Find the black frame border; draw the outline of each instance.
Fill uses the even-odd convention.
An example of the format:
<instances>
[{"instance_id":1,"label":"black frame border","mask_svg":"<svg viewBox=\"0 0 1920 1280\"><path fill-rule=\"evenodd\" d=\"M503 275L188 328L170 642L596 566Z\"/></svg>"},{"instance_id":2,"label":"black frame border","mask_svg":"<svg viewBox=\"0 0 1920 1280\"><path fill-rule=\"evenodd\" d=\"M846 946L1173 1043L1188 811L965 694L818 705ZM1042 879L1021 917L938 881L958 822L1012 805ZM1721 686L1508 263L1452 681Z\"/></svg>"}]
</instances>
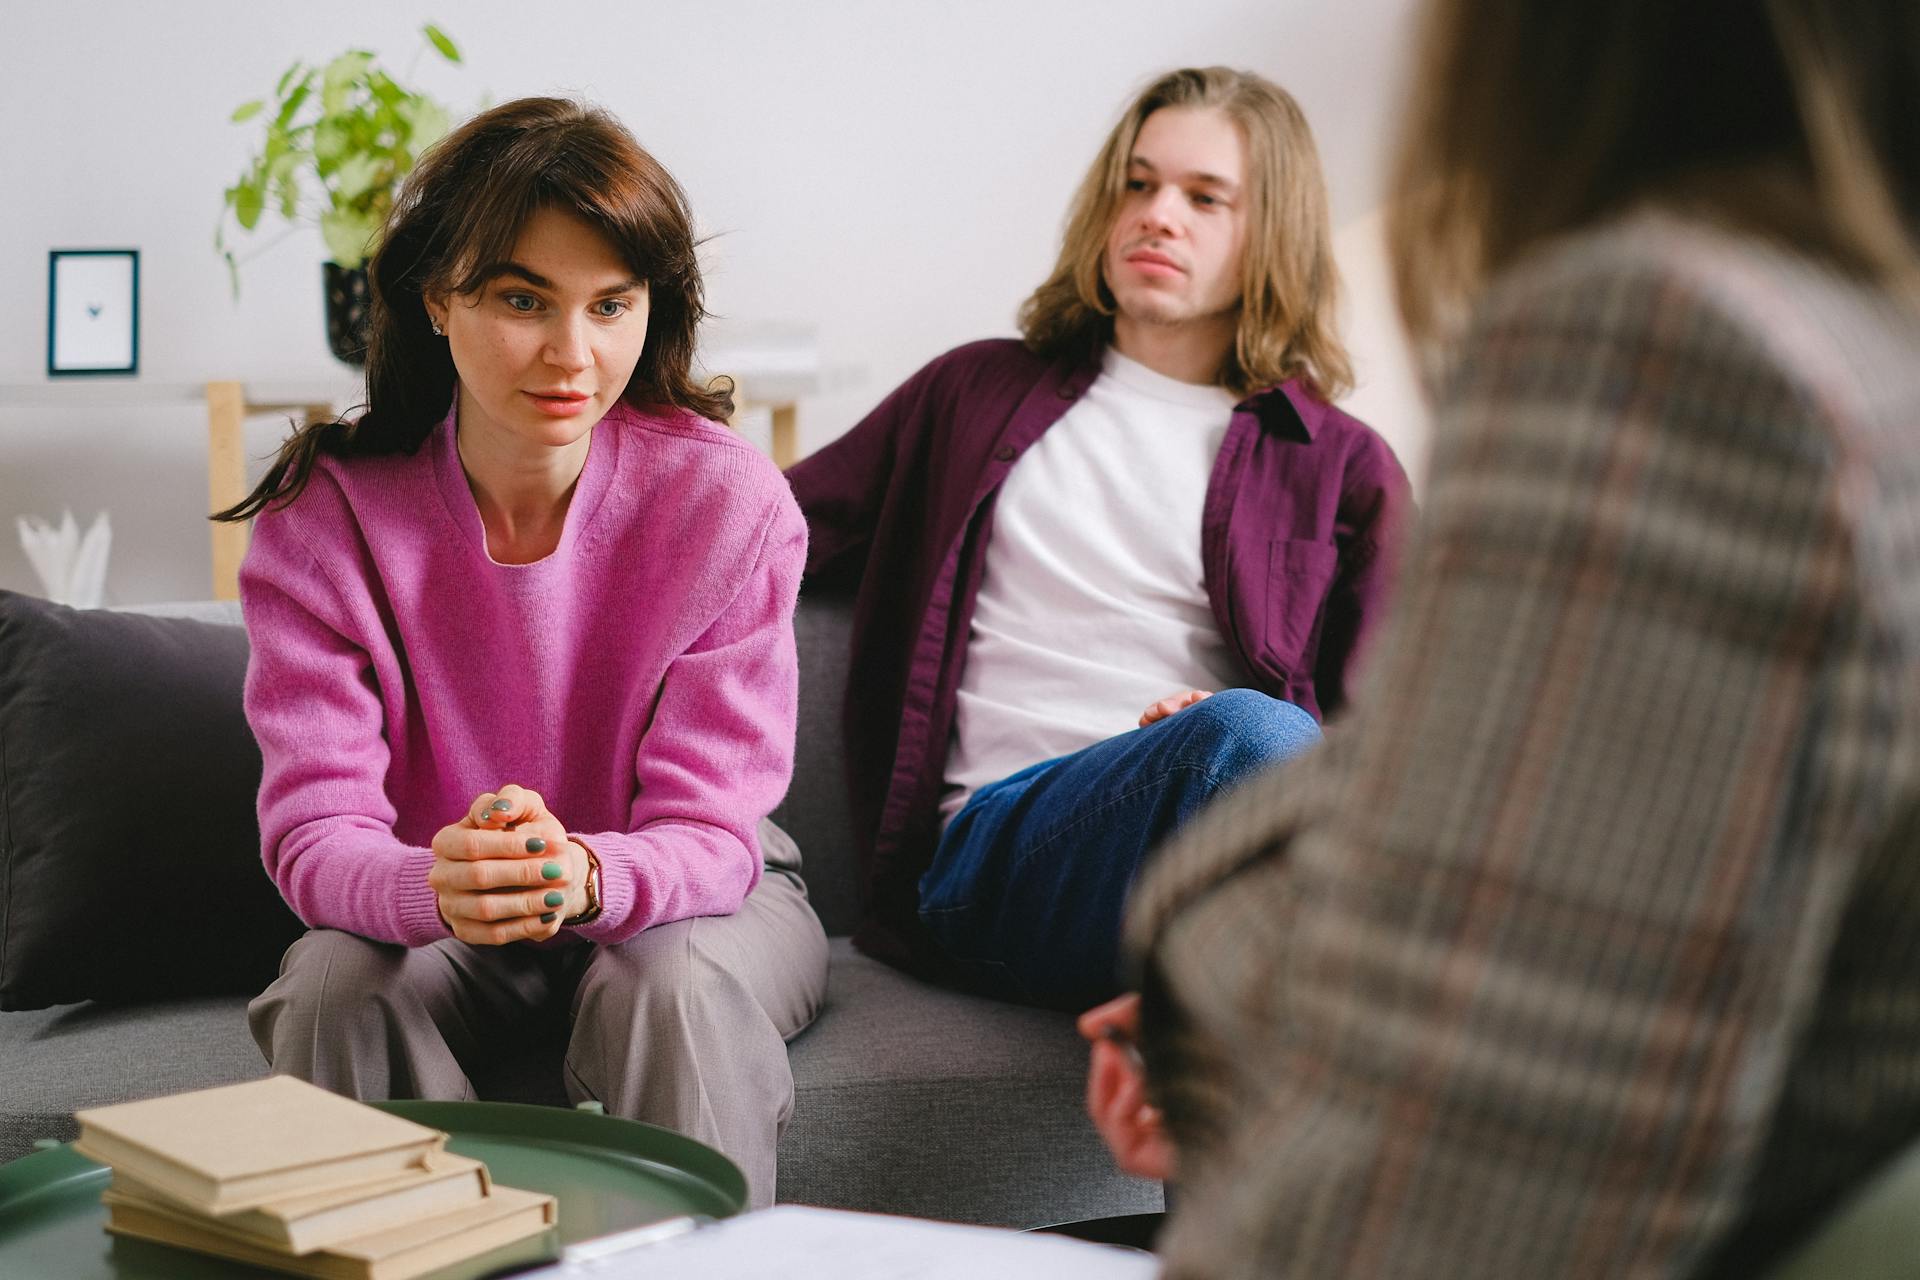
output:
<instances>
[{"instance_id":1,"label":"black frame border","mask_svg":"<svg viewBox=\"0 0 1920 1280\"><path fill-rule=\"evenodd\" d=\"M139 370L140 338L140 250L129 249L58 249L49 251L47 321L46 371L49 378L137 375ZM125 366L84 368L58 368L56 362L55 337L59 262L69 257L124 257L131 261L131 362Z\"/></svg>"}]
</instances>

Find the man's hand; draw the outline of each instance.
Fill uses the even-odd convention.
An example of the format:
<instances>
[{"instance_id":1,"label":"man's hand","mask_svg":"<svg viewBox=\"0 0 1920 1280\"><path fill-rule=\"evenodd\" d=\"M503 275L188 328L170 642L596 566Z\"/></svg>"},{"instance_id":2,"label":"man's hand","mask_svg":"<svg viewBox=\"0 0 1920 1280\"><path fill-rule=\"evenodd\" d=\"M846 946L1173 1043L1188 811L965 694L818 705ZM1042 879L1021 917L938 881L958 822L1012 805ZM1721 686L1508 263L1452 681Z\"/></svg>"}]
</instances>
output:
<instances>
[{"instance_id":1,"label":"man's hand","mask_svg":"<svg viewBox=\"0 0 1920 1280\"><path fill-rule=\"evenodd\" d=\"M568 840L564 827L548 810L539 794L511 784L477 797L464 817L437 832L432 844L435 860L428 879L437 896L440 914L457 939L475 945L499 945L515 941L548 939L558 932L562 919L585 910L588 861L584 848Z\"/></svg>"},{"instance_id":2,"label":"man's hand","mask_svg":"<svg viewBox=\"0 0 1920 1280\"><path fill-rule=\"evenodd\" d=\"M1143 728L1168 717L1183 709L1211 696L1212 691L1191 690L1161 699L1147 708L1140 717L1139 726Z\"/></svg>"},{"instance_id":3,"label":"man's hand","mask_svg":"<svg viewBox=\"0 0 1920 1280\"><path fill-rule=\"evenodd\" d=\"M1139 1023L1139 995L1130 992L1082 1014L1078 1021L1079 1033L1091 1043L1087 1096L1088 1113L1121 1170L1135 1176L1162 1181L1170 1180L1175 1166L1175 1152L1164 1130L1161 1112L1147 1101L1144 1071L1135 1044Z\"/></svg>"}]
</instances>

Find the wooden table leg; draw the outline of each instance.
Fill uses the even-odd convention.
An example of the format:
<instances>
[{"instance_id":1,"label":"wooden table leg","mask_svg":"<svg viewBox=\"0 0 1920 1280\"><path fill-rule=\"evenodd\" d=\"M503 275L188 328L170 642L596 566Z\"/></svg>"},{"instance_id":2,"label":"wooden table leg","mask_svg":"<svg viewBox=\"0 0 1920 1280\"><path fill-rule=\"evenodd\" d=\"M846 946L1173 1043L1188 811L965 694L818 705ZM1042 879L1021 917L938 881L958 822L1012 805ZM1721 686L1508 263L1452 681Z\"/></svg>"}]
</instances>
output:
<instances>
[{"instance_id":1,"label":"wooden table leg","mask_svg":"<svg viewBox=\"0 0 1920 1280\"><path fill-rule=\"evenodd\" d=\"M798 460L797 449L797 406L791 401L772 406L771 447L771 456L776 465L784 471Z\"/></svg>"},{"instance_id":2,"label":"wooden table leg","mask_svg":"<svg viewBox=\"0 0 1920 1280\"><path fill-rule=\"evenodd\" d=\"M246 497L244 434L245 405L243 386L239 381L214 381L205 386L208 415L208 472L210 511L224 510ZM249 527L244 524L211 522L212 582L214 600L238 600L238 572L248 544Z\"/></svg>"}]
</instances>

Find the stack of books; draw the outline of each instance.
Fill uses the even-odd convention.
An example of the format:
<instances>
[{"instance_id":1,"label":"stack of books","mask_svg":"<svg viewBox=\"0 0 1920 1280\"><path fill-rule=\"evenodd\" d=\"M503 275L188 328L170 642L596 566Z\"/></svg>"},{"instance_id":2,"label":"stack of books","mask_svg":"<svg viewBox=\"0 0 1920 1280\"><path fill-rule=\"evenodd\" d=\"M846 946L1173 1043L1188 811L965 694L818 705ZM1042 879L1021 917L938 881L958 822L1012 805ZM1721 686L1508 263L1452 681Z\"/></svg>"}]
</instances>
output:
<instances>
[{"instance_id":1,"label":"stack of books","mask_svg":"<svg viewBox=\"0 0 1920 1280\"><path fill-rule=\"evenodd\" d=\"M76 1151L114 1170L104 1197L109 1231L288 1273L337 1280L407 1280L548 1231L556 1219L553 1197L493 1184L483 1163L444 1150L446 1135L283 1075L243 1084L81 1111Z\"/></svg>"}]
</instances>

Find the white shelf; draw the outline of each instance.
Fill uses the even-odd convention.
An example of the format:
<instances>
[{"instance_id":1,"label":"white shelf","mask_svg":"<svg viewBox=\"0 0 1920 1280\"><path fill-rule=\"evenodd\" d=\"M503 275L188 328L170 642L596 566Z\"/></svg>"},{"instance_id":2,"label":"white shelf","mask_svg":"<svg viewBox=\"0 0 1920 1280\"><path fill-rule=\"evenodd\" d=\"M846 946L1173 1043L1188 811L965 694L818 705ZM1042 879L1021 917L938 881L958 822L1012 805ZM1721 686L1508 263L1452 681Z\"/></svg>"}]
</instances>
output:
<instances>
[{"instance_id":1,"label":"white shelf","mask_svg":"<svg viewBox=\"0 0 1920 1280\"><path fill-rule=\"evenodd\" d=\"M708 375L725 374L738 378L749 404L790 404L806 396L850 389L862 382L865 370L854 366L823 366L814 332L802 326L718 325L704 333L696 358L697 367ZM56 378L0 384L0 408L130 408L203 403L206 383L148 379L138 376L106 375ZM325 403L342 409L364 400L364 376L344 366L329 369L301 370L242 379L247 403L254 406L299 406Z\"/></svg>"},{"instance_id":2,"label":"white shelf","mask_svg":"<svg viewBox=\"0 0 1920 1280\"><path fill-rule=\"evenodd\" d=\"M204 405L206 383L163 382L132 378L87 378L48 379L25 383L0 383L0 408L130 408L175 405ZM245 380L246 397L251 404L352 404L364 396L364 383L357 376L343 371L338 377L296 375Z\"/></svg>"}]
</instances>

